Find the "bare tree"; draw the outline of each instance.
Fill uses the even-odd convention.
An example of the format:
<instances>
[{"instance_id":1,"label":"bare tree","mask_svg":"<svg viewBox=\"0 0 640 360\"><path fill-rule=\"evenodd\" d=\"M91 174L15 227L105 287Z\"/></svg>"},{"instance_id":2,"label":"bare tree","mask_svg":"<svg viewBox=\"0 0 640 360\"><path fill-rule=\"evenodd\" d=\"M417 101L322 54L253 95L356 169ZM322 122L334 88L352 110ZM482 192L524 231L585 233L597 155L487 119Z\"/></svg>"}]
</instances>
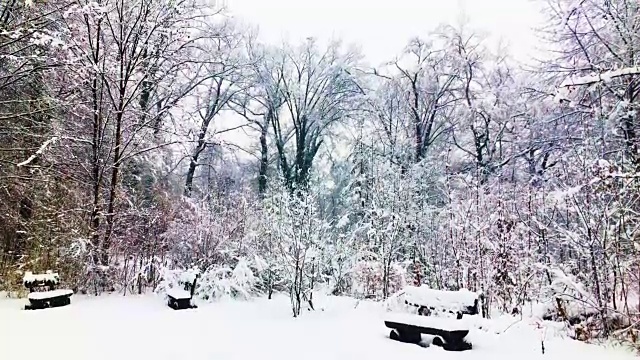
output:
<instances>
[{"instance_id":1,"label":"bare tree","mask_svg":"<svg viewBox=\"0 0 640 360\"><path fill-rule=\"evenodd\" d=\"M276 78L281 78L282 84L280 89L285 111L278 117L272 117L271 121L278 158L278 166L289 188L303 188L307 185L314 159L324 141L324 137L335 123L346 120L358 106L358 101L361 91L353 75L357 59L354 53L341 53L339 43L331 43L322 53L314 41L310 39L299 47L282 49L275 65L280 73Z\"/></svg>"},{"instance_id":2,"label":"bare tree","mask_svg":"<svg viewBox=\"0 0 640 360\"><path fill-rule=\"evenodd\" d=\"M90 227L93 246L100 249L101 258L94 260L107 266L117 220L116 215L120 197L120 185L123 166L131 159L164 146L166 142L153 140L152 134L158 127L158 121L183 100L197 85L199 81L193 81L172 91L160 91L160 87L167 84L160 81L166 73L173 80L176 73L189 68L189 59L202 36L193 36L205 15L200 11L195 2L188 0L173 2L113 0L114 1L79 3L65 16L65 24L71 35L69 41L74 57L70 67L71 75L65 81L79 81L83 86L76 100L83 106L73 111L78 118L89 117L91 125L83 129L90 134L88 138L72 135L68 137L73 142L90 145L88 184L92 200ZM74 125L68 124L68 134L73 134Z\"/></svg>"},{"instance_id":3,"label":"bare tree","mask_svg":"<svg viewBox=\"0 0 640 360\"><path fill-rule=\"evenodd\" d=\"M456 83L458 70L455 65L451 63L445 48L438 47L420 39L415 39L410 42L405 51L405 57L395 62L394 66L399 72L399 76L396 80L403 92L402 97L403 105L408 113L409 124L414 142L414 161L417 163L424 159L427 152L433 143L447 130L448 126L446 119L450 118L451 110L458 99L452 91Z\"/></svg>"},{"instance_id":4,"label":"bare tree","mask_svg":"<svg viewBox=\"0 0 640 360\"><path fill-rule=\"evenodd\" d=\"M197 88L200 92L196 99L196 115L199 121L195 142L195 147L192 151L186 176L184 191L184 196L191 196L195 173L199 165L198 160L203 151L212 144L210 130L212 122L218 117L223 110L228 109L231 102L247 85L244 81L245 71L247 65L242 49L243 38L233 29L231 24L227 23L219 30L221 35L205 43L202 55L204 64L203 69L207 79ZM233 129L224 129L228 131Z\"/></svg>"},{"instance_id":5,"label":"bare tree","mask_svg":"<svg viewBox=\"0 0 640 360\"><path fill-rule=\"evenodd\" d=\"M282 95L283 75L282 71L276 66L273 49L257 45L252 41L247 41L247 51L251 60L251 68L248 78L250 85L238 97L234 103L234 110L246 120L251 128L259 133L259 143L258 191L261 196L266 193L268 182L268 173L271 160L269 153L269 140L271 124L279 119L284 103L284 99Z\"/></svg>"},{"instance_id":6,"label":"bare tree","mask_svg":"<svg viewBox=\"0 0 640 360\"><path fill-rule=\"evenodd\" d=\"M575 2L563 0L547 1L547 11L550 22L546 34L547 38L561 45L558 55L545 64L545 69L552 74L558 88L557 99L587 112L596 107L596 117L614 119L620 132L608 134L620 141L619 146L625 149L624 154L632 166L636 168L640 167L638 129L638 102L640 91L640 69L638 69L638 46L637 35L640 30L639 3L619 0L605 1L586 0ZM616 150L611 148L604 151Z\"/></svg>"},{"instance_id":7,"label":"bare tree","mask_svg":"<svg viewBox=\"0 0 640 360\"><path fill-rule=\"evenodd\" d=\"M70 2L60 1L53 4L32 4L21 1L0 1L0 205L0 228L0 274L9 282L14 273L12 267L18 263L29 260L36 266L47 266L57 260L51 251L33 245L40 242L44 234L47 242L52 246L66 242L69 236L65 225L74 223L73 217L60 209L70 205L64 199L71 200L71 187L59 186L65 166L57 160L60 142L55 119L64 112L56 98L66 96L69 91L61 84L49 81L64 63L63 36L58 25L60 13L69 7ZM48 226L45 219L57 215L61 222L53 222Z\"/></svg>"}]
</instances>

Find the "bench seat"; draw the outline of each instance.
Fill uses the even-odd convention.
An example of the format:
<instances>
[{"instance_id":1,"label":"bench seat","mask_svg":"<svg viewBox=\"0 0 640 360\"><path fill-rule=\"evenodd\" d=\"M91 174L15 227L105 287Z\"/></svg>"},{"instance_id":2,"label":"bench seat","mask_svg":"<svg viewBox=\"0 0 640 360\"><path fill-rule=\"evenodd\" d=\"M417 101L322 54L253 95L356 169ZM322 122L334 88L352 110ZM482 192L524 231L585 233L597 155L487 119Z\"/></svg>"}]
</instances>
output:
<instances>
[{"instance_id":1,"label":"bench seat","mask_svg":"<svg viewBox=\"0 0 640 360\"><path fill-rule=\"evenodd\" d=\"M435 345L442 346L445 350L454 351L460 351L472 349L472 345L464 339L469 334L469 328L460 321L444 318L427 317L416 315L397 313L388 313L384 320L386 327L393 329L390 334L391 339L403 342L418 344L422 341L421 334L431 335L435 336L433 343Z\"/></svg>"},{"instance_id":2,"label":"bench seat","mask_svg":"<svg viewBox=\"0 0 640 360\"><path fill-rule=\"evenodd\" d=\"M386 313L384 319L385 321L408 324L420 327L431 328L437 328L446 331L466 331L468 334L469 328L464 321L451 318L435 317L419 316L414 314L402 313Z\"/></svg>"},{"instance_id":3,"label":"bench seat","mask_svg":"<svg viewBox=\"0 0 640 360\"><path fill-rule=\"evenodd\" d=\"M60 290L55 290L39 292L32 292L28 294L28 300L45 300L58 297L68 297L73 295L73 291L68 289L58 289Z\"/></svg>"},{"instance_id":4,"label":"bench seat","mask_svg":"<svg viewBox=\"0 0 640 360\"><path fill-rule=\"evenodd\" d=\"M28 296L29 304L25 305L25 309L28 310L44 309L49 308L65 306L71 304L71 297L73 294L73 290L67 290L61 289L59 290L55 290L39 292L31 292Z\"/></svg>"},{"instance_id":5,"label":"bench seat","mask_svg":"<svg viewBox=\"0 0 640 360\"><path fill-rule=\"evenodd\" d=\"M167 305L171 308L175 310L188 309L194 309L198 307L193 302L193 294L195 289L197 276L192 279L187 279L192 281L190 282L184 280L180 281L178 287L167 288L166 293L168 300Z\"/></svg>"},{"instance_id":6,"label":"bench seat","mask_svg":"<svg viewBox=\"0 0 640 360\"><path fill-rule=\"evenodd\" d=\"M172 288L167 290L167 295L177 300L191 299L191 294L189 291L182 289L174 288Z\"/></svg>"}]
</instances>

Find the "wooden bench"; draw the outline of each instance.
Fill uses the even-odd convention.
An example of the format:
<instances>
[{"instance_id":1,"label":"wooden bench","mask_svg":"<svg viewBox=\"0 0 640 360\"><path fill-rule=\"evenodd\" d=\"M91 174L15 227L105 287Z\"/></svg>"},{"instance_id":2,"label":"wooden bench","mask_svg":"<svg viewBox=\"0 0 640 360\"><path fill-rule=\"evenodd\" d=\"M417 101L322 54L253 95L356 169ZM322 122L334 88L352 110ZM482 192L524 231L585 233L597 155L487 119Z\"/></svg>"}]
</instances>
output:
<instances>
[{"instance_id":1,"label":"wooden bench","mask_svg":"<svg viewBox=\"0 0 640 360\"><path fill-rule=\"evenodd\" d=\"M479 314L479 302L480 296L473 292L464 289L457 291L436 290L423 286L418 287L410 286L405 288L395 296L402 298L405 305L416 307L418 315L430 316L431 315L450 314L455 315L457 319L461 319L463 315L475 315Z\"/></svg>"},{"instance_id":2,"label":"wooden bench","mask_svg":"<svg viewBox=\"0 0 640 360\"><path fill-rule=\"evenodd\" d=\"M463 351L472 349L472 345L469 341L465 339L470 330L457 321L450 319L442 319L426 318L418 315L400 314L388 315L385 321L385 326L392 329L390 333L390 338L397 341L421 345L422 343L422 334L430 335L434 336L432 344L449 351ZM440 320L450 320L448 322Z\"/></svg>"},{"instance_id":3,"label":"wooden bench","mask_svg":"<svg viewBox=\"0 0 640 360\"><path fill-rule=\"evenodd\" d=\"M71 303L71 296L73 295L73 291L68 289L55 289L59 283L59 275L49 270L44 274L34 274L31 272L25 272L23 279L24 286L29 289L29 294L28 296L29 304L25 305L25 310L31 310L58 307L68 305Z\"/></svg>"},{"instance_id":4,"label":"wooden bench","mask_svg":"<svg viewBox=\"0 0 640 360\"><path fill-rule=\"evenodd\" d=\"M169 288L166 292L168 299L168 306L175 310L188 309L198 308L193 302L193 297L196 285L197 277L198 276L194 276L192 280L190 279L181 278L178 282L178 287Z\"/></svg>"}]
</instances>

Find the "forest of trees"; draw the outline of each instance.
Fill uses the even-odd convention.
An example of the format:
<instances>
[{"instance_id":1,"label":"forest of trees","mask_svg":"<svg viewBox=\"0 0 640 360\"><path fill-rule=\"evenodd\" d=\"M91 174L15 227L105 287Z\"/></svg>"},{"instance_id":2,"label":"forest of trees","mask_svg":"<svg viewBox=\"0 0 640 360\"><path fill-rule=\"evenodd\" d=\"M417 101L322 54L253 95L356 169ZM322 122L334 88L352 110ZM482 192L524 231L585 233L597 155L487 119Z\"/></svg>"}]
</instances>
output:
<instances>
[{"instance_id":1,"label":"forest of trees","mask_svg":"<svg viewBox=\"0 0 640 360\"><path fill-rule=\"evenodd\" d=\"M368 67L359 51L344 44L310 39L295 43L265 44L221 9L198 0L0 0L0 290L20 290L22 271L58 270L69 285L84 293L154 291L172 270L197 268L202 275L199 292L203 298L289 292L295 316L312 300L313 290L322 287L337 295L384 299L406 284L424 284L437 289L467 289L484 293L486 307L513 313L533 302L552 299L562 314L575 302L595 313L601 321L591 325L589 336L617 336L634 339L640 318L640 118L640 3L627 0L544 0L546 24L539 32L549 50L533 67L518 66L506 50L491 48L483 37L463 26L442 25L409 41L404 52L381 67Z\"/></svg>"}]
</instances>

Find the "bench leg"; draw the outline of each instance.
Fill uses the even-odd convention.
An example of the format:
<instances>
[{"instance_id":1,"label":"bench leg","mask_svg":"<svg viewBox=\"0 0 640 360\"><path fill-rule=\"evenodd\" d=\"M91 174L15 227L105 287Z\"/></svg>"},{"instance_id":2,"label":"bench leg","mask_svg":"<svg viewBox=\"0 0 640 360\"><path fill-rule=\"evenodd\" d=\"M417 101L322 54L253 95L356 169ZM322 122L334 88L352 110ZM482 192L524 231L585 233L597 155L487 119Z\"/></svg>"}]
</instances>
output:
<instances>
[{"instance_id":1,"label":"bench leg","mask_svg":"<svg viewBox=\"0 0 640 360\"><path fill-rule=\"evenodd\" d=\"M25 309L29 310L33 310L44 309L49 307L49 304L47 300L37 300L29 299L29 304L25 305Z\"/></svg>"},{"instance_id":2,"label":"bench leg","mask_svg":"<svg viewBox=\"0 0 640 360\"><path fill-rule=\"evenodd\" d=\"M462 341L453 343L444 343L443 348L444 349L448 351L460 351L471 350L473 345L463 340Z\"/></svg>"},{"instance_id":3,"label":"bench leg","mask_svg":"<svg viewBox=\"0 0 640 360\"><path fill-rule=\"evenodd\" d=\"M72 302L71 301L70 297L63 297L61 298L53 298L49 300L50 307L60 307L68 305Z\"/></svg>"},{"instance_id":4,"label":"bench leg","mask_svg":"<svg viewBox=\"0 0 640 360\"><path fill-rule=\"evenodd\" d=\"M397 329L393 329L390 333L390 339L394 340L407 343L418 344L421 342L422 338L420 333L416 332L402 331Z\"/></svg>"},{"instance_id":5,"label":"bench leg","mask_svg":"<svg viewBox=\"0 0 640 360\"><path fill-rule=\"evenodd\" d=\"M433 345L439 346L448 351L463 351L472 349L472 344L464 340L456 341L454 342L450 340L445 342L440 336L436 336L433 341Z\"/></svg>"},{"instance_id":6,"label":"bench leg","mask_svg":"<svg viewBox=\"0 0 640 360\"><path fill-rule=\"evenodd\" d=\"M177 301L177 305L178 309L193 309L197 307L193 304L193 300L191 299L181 299Z\"/></svg>"},{"instance_id":7,"label":"bench leg","mask_svg":"<svg viewBox=\"0 0 640 360\"><path fill-rule=\"evenodd\" d=\"M168 300L167 305L171 308L175 310L192 309L194 309L198 307L193 303L191 299L176 299L169 297Z\"/></svg>"},{"instance_id":8,"label":"bench leg","mask_svg":"<svg viewBox=\"0 0 640 360\"><path fill-rule=\"evenodd\" d=\"M170 298L168 301L168 306L173 309L176 310L178 310L178 307L176 301L174 299Z\"/></svg>"}]
</instances>

